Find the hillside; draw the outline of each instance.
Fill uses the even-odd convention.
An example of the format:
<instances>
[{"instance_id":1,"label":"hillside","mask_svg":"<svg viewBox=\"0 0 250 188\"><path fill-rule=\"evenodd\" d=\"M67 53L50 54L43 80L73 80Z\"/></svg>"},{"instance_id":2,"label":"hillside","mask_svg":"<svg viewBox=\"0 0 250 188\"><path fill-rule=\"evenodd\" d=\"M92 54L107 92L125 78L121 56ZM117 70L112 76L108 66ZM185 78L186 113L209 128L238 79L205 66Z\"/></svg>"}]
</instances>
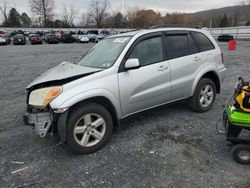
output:
<instances>
[{"instance_id":1,"label":"hillside","mask_svg":"<svg viewBox=\"0 0 250 188\"><path fill-rule=\"evenodd\" d=\"M212 18L221 16L221 17L226 13L227 15L232 17L232 19L233 19L238 16L239 18L239 22L245 22L249 20L250 18L250 5L244 5L240 6L233 6L216 9L207 10L194 13L191 14L195 16L196 16L202 19L202 20L206 20Z\"/></svg>"}]
</instances>

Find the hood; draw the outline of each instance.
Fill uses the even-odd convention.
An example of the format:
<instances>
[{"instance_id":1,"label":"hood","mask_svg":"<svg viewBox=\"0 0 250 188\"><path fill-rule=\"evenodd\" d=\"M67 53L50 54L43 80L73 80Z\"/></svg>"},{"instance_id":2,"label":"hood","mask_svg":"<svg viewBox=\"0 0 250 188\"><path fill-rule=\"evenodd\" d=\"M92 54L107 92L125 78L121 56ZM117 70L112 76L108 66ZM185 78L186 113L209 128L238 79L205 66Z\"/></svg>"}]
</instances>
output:
<instances>
[{"instance_id":1,"label":"hood","mask_svg":"<svg viewBox=\"0 0 250 188\"><path fill-rule=\"evenodd\" d=\"M26 89L30 89L32 87L40 84L66 80L72 78L77 78L81 77L97 72L101 71L102 69L93 68L87 67L82 66L66 62L64 62L60 64L59 65L52 68L47 71L30 83L26 88Z\"/></svg>"}]
</instances>

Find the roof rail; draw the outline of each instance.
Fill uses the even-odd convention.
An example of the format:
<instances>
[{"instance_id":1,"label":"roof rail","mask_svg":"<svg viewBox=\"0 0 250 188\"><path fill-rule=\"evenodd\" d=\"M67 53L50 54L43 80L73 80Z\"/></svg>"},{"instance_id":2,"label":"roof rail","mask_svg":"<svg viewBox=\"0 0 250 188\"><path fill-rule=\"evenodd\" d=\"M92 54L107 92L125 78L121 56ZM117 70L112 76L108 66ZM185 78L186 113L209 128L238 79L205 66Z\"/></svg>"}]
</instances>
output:
<instances>
[{"instance_id":1,"label":"roof rail","mask_svg":"<svg viewBox=\"0 0 250 188\"><path fill-rule=\"evenodd\" d=\"M202 27L200 26L191 26L180 24L172 24L170 25L155 25L148 28L148 29L152 29L167 28L171 28L176 27L174 28L183 27L181 28L185 27L183 28L189 28L202 29Z\"/></svg>"}]
</instances>

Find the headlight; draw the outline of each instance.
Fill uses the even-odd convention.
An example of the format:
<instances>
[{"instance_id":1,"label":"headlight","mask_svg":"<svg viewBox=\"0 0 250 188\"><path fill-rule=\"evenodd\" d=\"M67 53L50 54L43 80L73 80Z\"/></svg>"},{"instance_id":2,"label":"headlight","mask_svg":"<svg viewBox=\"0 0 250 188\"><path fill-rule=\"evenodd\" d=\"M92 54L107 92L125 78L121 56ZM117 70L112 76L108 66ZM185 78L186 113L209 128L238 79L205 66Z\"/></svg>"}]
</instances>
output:
<instances>
[{"instance_id":1,"label":"headlight","mask_svg":"<svg viewBox=\"0 0 250 188\"><path fill-rule=\"evenodd\" d=\"M63 89L61 86L54 86L56 87L51 87L39 89L32 91L29 97L29 105L38 106L45 106L51 102L54 99L62 93Z\"/></svg>"}]
</instances>

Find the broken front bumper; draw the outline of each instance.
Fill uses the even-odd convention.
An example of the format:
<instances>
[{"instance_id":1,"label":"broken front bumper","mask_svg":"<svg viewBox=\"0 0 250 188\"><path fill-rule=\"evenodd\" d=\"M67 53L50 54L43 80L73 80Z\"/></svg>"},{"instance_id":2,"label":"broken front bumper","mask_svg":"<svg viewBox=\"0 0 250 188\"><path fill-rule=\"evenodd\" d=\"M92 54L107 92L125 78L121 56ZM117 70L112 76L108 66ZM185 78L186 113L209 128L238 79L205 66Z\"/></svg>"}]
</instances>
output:
<instances>
[{"instance_id":1,"label":"broken front bumper","mask_svg":"<svg viewBox=\"0 0 250 188\"><path fill-rule=\"evenodd\" d=\"M23 118L25 125L31 126L34 127L34 131L41 137L45 137L49 131L52 125L53 120L52 116L50 112L42 112L40 113L26 113L23 117Z\"/></svg>"}]
</instances>

